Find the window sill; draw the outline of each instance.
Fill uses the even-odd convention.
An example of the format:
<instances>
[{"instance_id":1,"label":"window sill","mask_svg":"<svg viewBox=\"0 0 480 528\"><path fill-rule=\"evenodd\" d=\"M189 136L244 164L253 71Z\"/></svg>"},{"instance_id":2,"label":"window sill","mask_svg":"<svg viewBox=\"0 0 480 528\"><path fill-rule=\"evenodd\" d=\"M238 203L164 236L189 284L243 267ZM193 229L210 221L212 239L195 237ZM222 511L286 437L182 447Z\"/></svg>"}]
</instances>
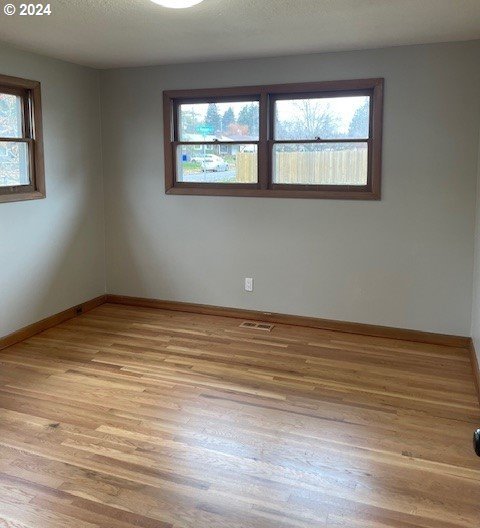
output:
<instances>
[{"instance_id":1,"label":"window sill","mask_svg":"<svg viewBox=\"0 0 480 528\"><path fill-rule=\"evenodd\" d=\"M183 186L181 187L173 187L166 190L167 195L227 196L240 197L282 198L315 199L359 200L380 200L381 196L379 191L374 191L366 189L356 190L314 190L292 189L271 189L233 188L230 186L225 188L215 187L191 187Z\"/></svg>"},{"instance_id":2,"label":"window sill","mask_svg":"<svg viewBox=\"0 0 480 528\"><path fill-rule=\"evenodd\" d=\"M5 203L32 200L44 199L46 197L46 193L38 191L29 191L27 192L21 192L4 194L0 194L0 203Z\"/></svg>"}]
</instances>

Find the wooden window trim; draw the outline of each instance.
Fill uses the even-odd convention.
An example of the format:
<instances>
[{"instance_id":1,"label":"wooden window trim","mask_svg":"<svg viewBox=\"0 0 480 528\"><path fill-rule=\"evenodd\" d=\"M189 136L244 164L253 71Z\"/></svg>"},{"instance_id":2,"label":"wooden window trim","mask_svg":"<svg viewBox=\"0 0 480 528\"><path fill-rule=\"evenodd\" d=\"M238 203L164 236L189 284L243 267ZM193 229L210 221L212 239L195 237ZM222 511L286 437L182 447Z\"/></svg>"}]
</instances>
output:
<instances>
[{"instance_id":1,"label":"wooden window trim","mask_svg":"<svg viewBox=\"0 0 480 528\"><path fill-rule=\"evenodd\" d=\"M46 197L44 162L44 152L41 103L41 82L10 76L0 75L0 92L21 96L23 100L23 134L21 138L0 138L3 142L7 141L20 143L24 142L29 144L29 155L30 185L0 187L0 203L42 199Z\"/></svg>"},{"instance_id":2,"label":"wooden window trim","mask_svg":"<svg viewBox=\"0 0 480 528\"><path fill-rule=\"evenodd\" d=\"M296 198L342 199L363 200L379 200L381 196L383 101L384 78L372 78L325 82L235 87L211 89L177 90L163 92L165 177L166 194L179 195L229 196ZM274 140L273 134L274 118L273 106L276 100L293 98L297 96L304 98L337 97L362 94L370 96L372 102L370 112L370 132L368 140L359 140L369 145L368 168L368 178L366 186L354 186L334 185L328 186L277 184L272 182L272 151L274 143L339 143L343 140L295 140L285 141ZM189 183L176 181L176 146L185 143L178 141L178 109L180 104L220 102L223 98L229 102L251 100L260 101L259 141L231 142L212 142L212 144L258 144L258 184ZM344 140L350 143L357 140ZM189 144L205 142L187 142Z\"/></svg>"}]
</instances>

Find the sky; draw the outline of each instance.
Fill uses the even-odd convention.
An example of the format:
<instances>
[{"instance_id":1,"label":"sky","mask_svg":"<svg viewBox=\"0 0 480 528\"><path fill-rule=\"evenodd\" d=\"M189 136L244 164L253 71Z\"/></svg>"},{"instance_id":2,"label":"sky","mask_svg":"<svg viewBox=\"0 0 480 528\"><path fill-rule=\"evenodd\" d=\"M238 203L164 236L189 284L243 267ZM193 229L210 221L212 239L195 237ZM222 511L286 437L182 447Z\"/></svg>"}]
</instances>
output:
<instances>
[{"instance_id":1,"label":"sky","mask_svg":"<svg viewBox=\"0 0 480 528\"><path fill-rule=\"evenodd\" d=\"M348 132L349 125L355 112L364 102L367 97L363 96L351 96L349 97L336 97L316 99L312 100L318 104L321 110L328 108L334 114L338 117L340 132L344 133ZM283 100L277 101L279 116L282 120L289 121L293 120L295 115L298 111L294 100ZM191 115L193 110L200 122L204 119L208 108L208 104L187 104L181 105L181 112L185 112ZM217 103L217 107L221 116L231 106L237 119L243 106L250 104L252 102L224 102L222 103Z\"/></svg>"}]
</instances>

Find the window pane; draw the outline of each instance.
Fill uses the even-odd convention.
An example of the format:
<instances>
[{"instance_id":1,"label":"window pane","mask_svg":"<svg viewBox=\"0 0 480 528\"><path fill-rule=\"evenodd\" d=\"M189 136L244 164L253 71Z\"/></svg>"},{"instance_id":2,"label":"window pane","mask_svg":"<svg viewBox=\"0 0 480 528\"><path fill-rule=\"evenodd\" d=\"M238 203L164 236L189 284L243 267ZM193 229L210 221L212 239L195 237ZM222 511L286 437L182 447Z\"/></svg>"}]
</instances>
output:
<instances>
[{"instance_id":1,"label":"window pane","mask_svg":"<svg viewBox=\"0 0 480 528\"><path fill-rule=\"evenodd\" d=\"M324 185L357 185L362 186L367 184L368 154L368 143L299 144L289 143L274 145L273 156L273 182L279 184Z\"/></svg>"},{"instance_id":2,"label":"window pane","mask_svg":"<svg viewBox=\"0 0 480 528\"><path fill-rule=\"evenodd\" d=\"M0 137L7 138L21 138L23 135L23 130L22 121L23 117L22 106L22 101L21 97L15 95L0 93Z\"/></svg>"},{"instance_id":3,"label":"window pane","mask_svg":"<svg viewBox=\"0 0 480 528\"><path fill-rule=\"evenodd\" d=\"M221 144L219 145L183 145L177 147L177 181L182 182L227 183L258 183L258 166L257 145L247 144L243 145L237 144Z\"/></svg>"},{"instance_id":4,"label":"window pane","mask_svg":"<svg viewBox=\"0 0 480 528\"><path fill-rule=\"evenodd\" d=\"M28 148L28 144L24 143L6 142L0 142L0 187L26 185L30 184L29 173Z\"/></svg>"},{"instance_id":5,"label":"window pane","mask_svg":"<svg viewBox=\"0 0 480 528\"><path fill-rule=\"evenodd\" d=\"M259 101L248 101L246 102L233 102L181 104L179 108L179 141L212 141L216 139L220 141L257 141L259 137Z\"/></svg>"},{"instance_id":6,"label":"window pane","mask_svg":"<svg viewBox=\"0 0 480 528\"><path fill-rule=\"evenodd\" d=\"M369 112L370 98L366 96L349 96L347 97L335 97L325 98L277 100L275 104L275 139L284 140L299 140L320 138L325 139L365 139L369 137Z\"/></svg>"}]
</instances>

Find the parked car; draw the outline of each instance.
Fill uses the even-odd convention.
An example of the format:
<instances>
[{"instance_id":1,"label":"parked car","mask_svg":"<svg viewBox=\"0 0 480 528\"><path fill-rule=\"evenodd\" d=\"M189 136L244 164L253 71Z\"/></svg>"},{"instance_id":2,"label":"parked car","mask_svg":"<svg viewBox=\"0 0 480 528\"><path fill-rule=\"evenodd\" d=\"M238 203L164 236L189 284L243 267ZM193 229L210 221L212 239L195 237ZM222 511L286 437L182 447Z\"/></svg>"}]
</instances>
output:
<instances>
[{"instance_id":1,"label":"parked car","mask_svg":"<svg viewBox=\"0 0 480 528\"><path fill-rule=\"evenodd\" d=\"M195 156L191 158L191 162L201 163L202 169L206 171L221 172L227 171L229 167L227 162L224 161L221 157L211 154L212 155L199 156Z\"/></svg>"}]
</instances>

